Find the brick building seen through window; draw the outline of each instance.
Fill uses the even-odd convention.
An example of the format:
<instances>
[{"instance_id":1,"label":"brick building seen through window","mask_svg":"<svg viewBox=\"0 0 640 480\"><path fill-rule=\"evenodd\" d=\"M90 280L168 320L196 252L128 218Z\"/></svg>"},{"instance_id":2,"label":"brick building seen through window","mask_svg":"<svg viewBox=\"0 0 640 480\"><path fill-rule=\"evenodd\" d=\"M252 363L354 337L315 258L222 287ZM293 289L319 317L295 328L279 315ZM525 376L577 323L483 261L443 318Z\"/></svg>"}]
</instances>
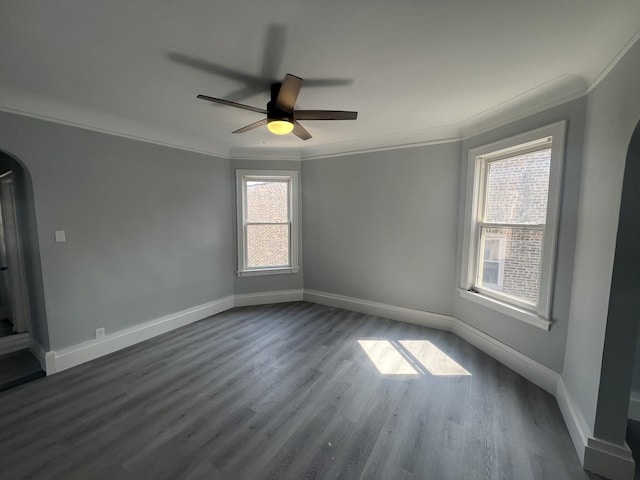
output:
<instances>
[{"instance_id":1,"label":"brick building seen through window","mask_svg":"<svg viewBox=\"0 0 640 480\"><path fill-rule=\"evenodd\" d=\"M528 303L535 304L538 297L544 228L533 228L546 223L551 149L545 149L504 159L492 161L487 164L484 221L488 223L531 225L532 228L512 228L507 226L483 229L482 236L481 251L483 263L479 273L478 283L483 286L519 298Z\"/></svg>"},{"instance_id":2,"label":"brick building seen through window","mask_svg":"<svg viewBox=\"0 0 640 480\"><path fill-rule=\"evenodd\" d=\"M247 265L251 267L288 265L290 261L289 256L289 230L288 183L283 181L248 181L246 191L247 213L247 243Z\"/></svg>"}]
</instances>

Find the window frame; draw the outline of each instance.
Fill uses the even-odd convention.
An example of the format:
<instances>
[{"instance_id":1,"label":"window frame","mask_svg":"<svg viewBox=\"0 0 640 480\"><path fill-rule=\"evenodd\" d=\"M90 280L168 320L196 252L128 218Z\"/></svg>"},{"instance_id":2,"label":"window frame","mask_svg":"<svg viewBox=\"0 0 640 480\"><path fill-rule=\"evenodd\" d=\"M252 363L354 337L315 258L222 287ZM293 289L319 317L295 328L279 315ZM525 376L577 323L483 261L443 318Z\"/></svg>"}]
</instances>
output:
<instances>
[{"instance_id":1,"label":"window frame","mask_svg":"<svg viewBox=\"0 0 640 480\"><path fill-rule=\"evenodd\" d=\"M464 233L459 292L461 297L484 305L548 331L552 323L551 310L560 207L562 178L564 158L566 121L562 121L469 150L468 163ZM482 211L486 178L485 165L490 161L508 158L515 155L544 149L550 146L551 150L548 197L546 219L543 229L543 239L539 283L538 301L534 307L509 296L493 292L477 287L478 269L481 241Z\"/></svg>"},{"instance_id":2,"label":"window frame","mask_svg":"<svg viewBox=\"0 0 640 480\"><path fill-rule=\"evenodd\" d=\"M236 274L240 277L296 273L300 271L298 254L299 194L299 172L295 170L256 170L236 169L236 199L237 247L237 269ZM289 257L289 264L284 266L266 267L267 266L251 267L247 266L247 214L246 189L248 181L263 181L267 182L280 181L288 182Z\"/></svg>"}]
</instances>

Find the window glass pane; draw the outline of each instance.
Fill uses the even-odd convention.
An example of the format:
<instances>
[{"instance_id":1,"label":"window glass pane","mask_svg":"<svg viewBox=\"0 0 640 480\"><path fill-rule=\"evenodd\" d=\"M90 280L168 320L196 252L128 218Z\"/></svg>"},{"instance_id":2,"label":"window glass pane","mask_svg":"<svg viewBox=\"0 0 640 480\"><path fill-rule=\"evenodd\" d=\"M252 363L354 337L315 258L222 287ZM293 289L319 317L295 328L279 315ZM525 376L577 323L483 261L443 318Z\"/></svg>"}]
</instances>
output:
<instances>
[{"instance_id":1,"label":"window glass pane","mask_svg":"<svg viewBox=\"0 0 640 480\"><path fill-rule=\"evenodd\" d=\"M288 182L284 181L246 181L246 194L247 222L273 223L288 223Z\"/></svg>"},{"instance_id":2,"label":"window glass pane","mask_svg":"<svg viewBox=\"0 0 640 480\"><path fill-rule=\"evenodd\" d=\"M539 280L543 235L542 230L526 228L493 228L481 227L481 245L478 286L514 297L523 302L533 305L537 303L539 288Z\"/></svg>"},{"instance_id":3,"label":"window glass pane","mask_svg":"<svg viewBox=\"0 0 640 480\"><path fill-rule=\"evenodd\" d=\"M500 266L499 262L489 261L485 260L483 264L483 269L482 284L484 285L491 284L498 285L500 281L500 275L499 277L500 270Z\"/></svg>"},{"instance_id":4,"label":"window glass pane","mask_svg":"<svg viewBox=\"0 0 640 480\"><path fill-rule=\"evenodd\" d=\"M493 238L487 235L484 240L484 252L483 257L485 261L494 261L496 262L500 260L500 255L501 237L497 237Z\"/></svg>"},{"instance_id":5,"label":"window glass pane","mask_svg":"<svg viewBox=\"0 0 640 480\"><path fill-rule=\"evenodd\" d=\"M289 224L283 224L281 225L247 225L247 267L265 267L284 266L289 265Z\"/></svg>"},{"instance_id":6,"label":"window glass pane","mask_svg":"<svg viewBox=\"0 0 640 480\"><path fill-rule=\"evenodd\" d=\"M487 163L486 195L485 200L485 222L490 223L523 224L545 224L547 207L550 165L551 149L545 149Z\"/></svg>"}]
</instances>

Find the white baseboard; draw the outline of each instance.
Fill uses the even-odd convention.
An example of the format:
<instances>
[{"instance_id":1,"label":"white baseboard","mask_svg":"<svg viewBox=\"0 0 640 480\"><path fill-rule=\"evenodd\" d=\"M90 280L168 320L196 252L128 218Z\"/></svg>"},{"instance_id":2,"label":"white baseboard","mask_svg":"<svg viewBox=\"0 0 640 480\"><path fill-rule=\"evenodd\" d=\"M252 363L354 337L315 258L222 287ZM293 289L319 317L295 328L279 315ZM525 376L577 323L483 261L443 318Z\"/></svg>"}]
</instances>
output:
<instances>
[{"instance_id":1,"label":"white baseboard","mask_svg":"<svg viewBox=\"0 0 640 480\"><path fill-rule=\"evenodd\" d=\"M295 290L289 290L265 292L248 294L235 295L234 300L234 306L238 307L243 306L247 306L269 304L289 302L299 301L303 300L303 289L297 289Z\"/></svg>"},{"instance_id":2,"label":"white baseboard","mask_svg":"<svg viewBox=\"0 0 640 480\"><path fill-rule=\"evenodd\" d=\"M452 331L452 323L454 317L435 313L391 305L329 293L310 290L304 290L304 300L311 302L377 316L437 329L448 331Z\"/></svg>"},{"instance_id":3,"label":"white baseboard","mask_svg":"<svg viewBox=\"0 0 640 480\"><path fill-rule=\"evenodd\" d=\"M0 338L0 355L8 354L16 351L23 350L29 348L31 338L29 333L19 333Z\"/></svg>"},{"instance_id":4,"label":"white baseboard","mask_svg":"<svg viewBox=\"0 0 640 480\"><path fill-rule=\"evenodd\" d=\"M463 322L451 316L390 305L323 292L308 290L286 290L231 296L170 315L127 329L112 333L100 340L93 340L59 350L45 353L38 351L36 355L45 366L48 375L56 373L127 347L234 307L305 300L315 303L331 306L447 331L451 331L542 388L554 394L559 376L556 372Z\"/></svg>"},{"instance_id":5,"label":"white baseboard","mask_svg":"<svg viewBox=\"0 0 640 480\"><path fill-rule=\"evenodd\" d=\"M45 363L47 375L59 372L130 346L162 334L227 310L234 306L234 299L232 295L218 300L194 307L107 335L103 339L90 341L59 350L47 352L45 356Z\"/></svg>"},{"instance_id":6,"label":"white baseboard","mask_svg":"<svg viewBox=\"0 0 640 480\"><path fill-rule=\"evenodd\" d=\"M54 374L154 337L227 310L236 306L243 306L298 301L303 300L303 290L291 290L267 292L230 296L185 310L126 329L114 332L99 340L93 340L55 351L46 352L39 346L33 346L32 351L44 366L47 375ZM23 348L30 346L28 342Z\"/></svg>"},{"instance_id":7,"label":"white baseboard","mask_svg":"<svg viewBox=\"0 0 640 480\"><path fill-rule=\"evenodd\" d=\"M561 376L558 380L555 396L576 451L580 461L584 466L584 454L588 439L592 433L580 411L573 399Z\"/></svg>"},{"instance_id":8,"label":"white baseboard","mask_svg":"<svg viewBox=\"0 0 640 480\"><path fill-rule=\"evenodd\" d=\"M627 445L622 446L611 443L589 436L585 450L583 467L587 470L611 480L633 480L635 472L635 463L632 457L631 451Z\"/></svg>"},{"instance_id":9,"label":"white baseboard","mask_svg":"<svg viewBox=\"0 0 640 480\"><path fill-rule=\"evenodd\" d=\"M591 430L588 426L562 378L560 377L557 385L556 396L562 415L583 468L591 472L612 480L634 480L635 465L631 451L627 445L618 445L593 437Z\"/></svg>"},{"instance_id":10,"label":"white baseboard","mask_svg":"<svg viewBox=\"0 0 640 480\"><path fill-rule=\"evenodd\" d=\"M640 392L632 391L630 397L630 401L628 413L629 418L636 421L640 421Z\"/></svg>"},{"instance_id":11,"label":"white baseboard","mask_svg":"<svg viewBox=\"0 0 640 480\"><path fill-rule=\"evenodd\" d=\"M557 382L560 377L559 373L521 353L509 346L464 322L454 318L452 331L458 336L530 381L555 396Z\"/></svg>"},{"instance_id":12,"label":"white baseboard","mask_svg":"<svg viewBox=\"0 0 640 480\"><path fill-rule=\"evenodd\" d=\"M39 362L41 366L42 370L46 371L46 351L35 339L31 339L31 341L28 347L30 351L36 358Z\"/></svg>"}]
</instances>

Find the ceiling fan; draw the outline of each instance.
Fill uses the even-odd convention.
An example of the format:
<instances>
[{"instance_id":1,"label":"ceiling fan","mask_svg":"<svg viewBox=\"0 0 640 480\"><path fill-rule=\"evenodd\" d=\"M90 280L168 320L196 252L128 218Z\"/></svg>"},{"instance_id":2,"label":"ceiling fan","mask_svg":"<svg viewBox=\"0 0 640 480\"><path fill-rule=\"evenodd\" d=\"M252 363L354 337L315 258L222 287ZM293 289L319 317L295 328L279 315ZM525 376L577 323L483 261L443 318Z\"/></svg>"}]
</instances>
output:
<instances>
[{"instance_id":1,"label":"ceiling fan","mask_svg":"<svg viewBox=\"0 0 640 480\"><path fill-rule=\"evenodd\" d=\"M204 95L198 95L197 98L221 104L243 109L266 115L266 118L253 123L232 132L233 133L243 133L266 124L271 133L281 135L292 133L303 140L311 139L311 134L297 121L302 120L354 120L358 117L356 111L312 110L295 110L294 106L304 79L288 73L282 83L275 83L271 85L271 100L266 104L268 108L264 109Z\"/></svg>"}]
</instances>

